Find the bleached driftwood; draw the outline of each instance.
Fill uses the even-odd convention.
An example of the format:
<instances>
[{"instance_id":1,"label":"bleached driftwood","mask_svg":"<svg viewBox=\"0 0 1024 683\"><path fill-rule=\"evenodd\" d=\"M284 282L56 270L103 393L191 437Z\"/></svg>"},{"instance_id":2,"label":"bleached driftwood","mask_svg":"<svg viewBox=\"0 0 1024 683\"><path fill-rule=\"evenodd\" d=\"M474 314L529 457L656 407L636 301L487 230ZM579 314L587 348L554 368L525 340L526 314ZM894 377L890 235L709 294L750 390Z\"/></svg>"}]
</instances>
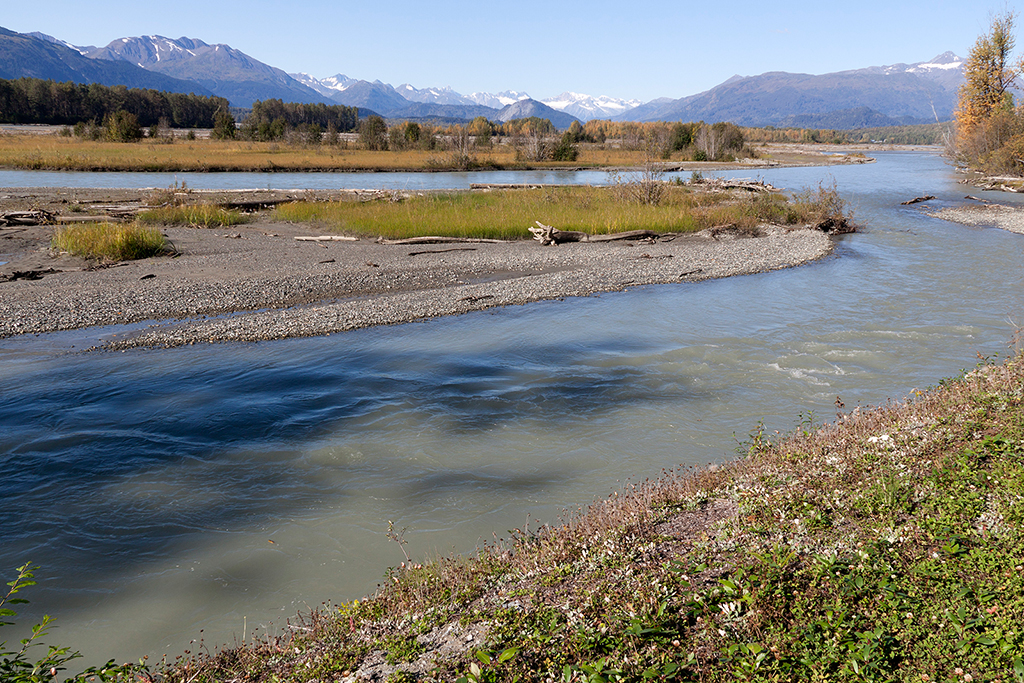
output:
<instances>
[{"instance_id":1,"label":"bleached driftwood","mask_svg":"<svg viewBox=\"0 0 1024 683\"><path fill-rule=\"evenodd\" d=\"M310 241L314 242L335 241L357 241L359 238L348 236L297 236L293 238L297 241Z\"/></svg>"},{"instance_id":2,"label":"bleached driftwood","mask_svg":"<svg viewBox=\"0 0 1024 683\"><path fill-rule=\"evenodd\" d=\"M532 227L527 229L533 234L535 240L540 241L542 245L555 245L573 242L601 242L623 240L652 239L658 239L659 233L648 230L637 230L611 234L595 235L579 231L563 231L535 220L536 228Z\"/></svg>"},{"instance_id":3,"label":"bleached driftwood","mask_svg":"<svg viewBox=\"0 0 1024 683\"><path fill-rule=\"evenodd\" d=\"M571 242L589 241L589 234L578 231L563 231L541 223L535 220L535 224L539 227L531 227L527 229L532 233L535 240L540 241L542 245L554 245Z\"/></svg>"},{"instance_id":4,"label":"bleached driftwood","mask_svg":"<svg viewBox=\"0 0 1024 683\"><path fill-rule=\"evenodd\" d=\"M402 245L425 244L448 243L492 243L499 244L508 242L503 240L480 238L468 238L433 236L423 236L419 237L391 240L383 238L378 238L377 243L387 245Z\"/></svg>"},{"instance_id":5,"label":"bleached driftwood","mask_svg":"<svg viewBox=\"0 0 1024 683\"><path fill-rule=\"evenodd\" d=\"M693 181L692 184L700 185L711 189L723 191L737 189L753 192L779 192L779 189L768 183L761 181L754 181L743 179L727 179L716 177L708 177Z\"/></svg>"},{"instance_id":6,"label":"bleached driftwood","mask_svg":"<svg viewBox=\"0 0 1024 683\"><path fill-rule=\"evenodd\" d=\"M28 211L17 211L0 214L0 225L23 226L30 226L51 223L54 221L54 214L43 210L32 210Z\"/></svg>"}]
</instances>

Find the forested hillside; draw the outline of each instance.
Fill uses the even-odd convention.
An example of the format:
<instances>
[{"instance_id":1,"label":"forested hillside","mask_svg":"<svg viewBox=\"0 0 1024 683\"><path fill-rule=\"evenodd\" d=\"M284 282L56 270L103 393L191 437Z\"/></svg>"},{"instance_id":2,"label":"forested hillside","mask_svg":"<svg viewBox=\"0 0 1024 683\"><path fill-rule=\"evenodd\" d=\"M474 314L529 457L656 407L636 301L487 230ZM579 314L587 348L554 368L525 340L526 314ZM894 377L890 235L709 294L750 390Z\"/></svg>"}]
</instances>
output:
<instances>
[{"instance_id":1,"label":"forested hillside","mask_svg":"<svg viewBox=\"0 0 1024 683\"><path fill-rule=\"evenodd\" d=\"M224 98L113 86L108 86L27 78L13 80L0 80L0 123L35 123L69 125L81 122L103 121L107 115L119 111L125 111L135 115L142 126L157 125L162 120L173 128L213 128L217 111L228 111L228 101Z\"/></svg>"}]
</instances>

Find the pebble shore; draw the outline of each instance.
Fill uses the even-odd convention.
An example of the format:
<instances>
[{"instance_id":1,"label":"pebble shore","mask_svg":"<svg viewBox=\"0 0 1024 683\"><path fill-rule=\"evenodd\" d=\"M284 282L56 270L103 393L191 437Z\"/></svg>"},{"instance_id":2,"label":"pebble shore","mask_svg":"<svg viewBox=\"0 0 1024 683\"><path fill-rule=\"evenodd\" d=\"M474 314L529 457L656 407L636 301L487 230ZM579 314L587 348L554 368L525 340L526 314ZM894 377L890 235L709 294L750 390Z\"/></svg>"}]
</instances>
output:
<instances>
[{"instance_id":1,"label":"pebble shore","mask_svg":"<svg viewBox=\"0 0 1024 683\"><path fill-rule=\"evenodd\" d=\"M929 214L933 216L945 220L971 226L993 226L1013 232L1024 234L1024 207L995 204L987 204L983 205L970 205L942 208Z\"/></svg>"},{"instance_id":2,"label":"pebble shore","mask_svg":"<svg viewBox=\"0 0 1024 683\"><path fill-rule=\"evenodd\" d=\"M698 234L652 243L608 242L542 246L538 242L402 245L385 245L366 240L351 242L306 242L293 239L298 235L317 235L307 226L256 224L228 230L169 228L165 232L181 255L148 259L96 270L72 270L44 275L43 279L0 282L0 337L135 323L133 329L104 337L99 346L111 349L232 341L254 341L321 335L370 326L395 324L541 300L580 296L652 284L686 282L781 269L812 261L831 253L832 238L817 230L770 228L758 239Z\"/></svg>"}]
</instances>

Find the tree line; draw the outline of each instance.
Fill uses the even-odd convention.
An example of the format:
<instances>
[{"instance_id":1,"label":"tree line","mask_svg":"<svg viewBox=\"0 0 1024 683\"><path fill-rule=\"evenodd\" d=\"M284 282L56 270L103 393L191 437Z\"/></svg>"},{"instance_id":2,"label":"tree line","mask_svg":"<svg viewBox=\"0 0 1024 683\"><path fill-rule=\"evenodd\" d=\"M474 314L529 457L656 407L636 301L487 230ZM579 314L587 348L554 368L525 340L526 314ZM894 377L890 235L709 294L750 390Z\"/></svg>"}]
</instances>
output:
<instances>
[{"instance_id":1,"label":"tree line","mask_svg":"<svg viewBox=\"0 0 1024 683\"><path fill-rule=\"evenodd\" d=\"M82 84L30 78L11 80L0 79L0 123L27 123L69 125L90 121L99 122L120 111L133 115L140 126L154 126L162 123L173 128L213 128L218 111L228 112L228 101L224 98L95 84Z\"/></svg>"},{"instance_id":2,"label":"tree line","mask_svg":"<svg viewBox=\"0 0 1024 683\"><path fill-rule=\"evenodd\" d=\"M323 135L333 136L339 133L354 131L358 125L358 108L341 105L329 105L321 103L286 103L279 99L270 99L265 101L256 101L238 129L237 135L249 140L266 141L282 139L287 133L296 131L303 135L309 142L318 143ZM215 134L215 137L235 137L230 135Z\"/></svg>"}]
</instances>

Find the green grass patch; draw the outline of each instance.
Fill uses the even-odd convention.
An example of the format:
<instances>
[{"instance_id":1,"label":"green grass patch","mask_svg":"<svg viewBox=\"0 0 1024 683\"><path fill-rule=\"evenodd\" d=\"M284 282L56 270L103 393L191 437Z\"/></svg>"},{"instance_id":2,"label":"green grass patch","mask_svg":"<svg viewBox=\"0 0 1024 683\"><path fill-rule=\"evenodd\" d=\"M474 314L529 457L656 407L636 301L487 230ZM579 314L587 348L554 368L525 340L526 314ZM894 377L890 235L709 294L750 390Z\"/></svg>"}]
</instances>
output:
<instances>
[{"instance_id":1,"label":"green grass patch","mask_svg":"<svg viewBox=\"0 0 1024 683\"><path fill-rule=\"evenodd\" d=\"M207 228L224 227L248 223L252 221L253 217L235 210L225 209L216 205L204 204L159 207L141 212L137 218L140 223L151 225L181 225L200 228Z\"/></svg>"},{"instance_id":2,"label":"green grass patch","mask_svg":"<svg viewBox=\"0 0 1024 683\"><path fill-rule=\"evenodd\" d=\"M134 224L97 223L62 227L56 230L51 241L52 248L57 251L83 257L119 261L141 259L164 254L171 252L172 248L166 239L158 230Z\"/></svg>"},{"instance_id":3,"label":"green grass patch","mask_svg":"<svg viewBox=\"0 0 1024 683\"><path fill-rule=\"evenodd\" d=\"M794 204L778 193L761 193L751 197L732 194L696 191L684 186L666 184L658 205L629 201L617 187L581 187L433 194L392 201L295 202L279 206L274 214L277 220L313 223L349 234L379 236L391 239L432 235L453 237L513 240L531 238L528 230L537 221L560 229L605 234L644 229L659 232L692 232L723 225L751 228L766 222L789 224L799 223L810 213L807 207Z\"/></svg>"}]
</instances>

